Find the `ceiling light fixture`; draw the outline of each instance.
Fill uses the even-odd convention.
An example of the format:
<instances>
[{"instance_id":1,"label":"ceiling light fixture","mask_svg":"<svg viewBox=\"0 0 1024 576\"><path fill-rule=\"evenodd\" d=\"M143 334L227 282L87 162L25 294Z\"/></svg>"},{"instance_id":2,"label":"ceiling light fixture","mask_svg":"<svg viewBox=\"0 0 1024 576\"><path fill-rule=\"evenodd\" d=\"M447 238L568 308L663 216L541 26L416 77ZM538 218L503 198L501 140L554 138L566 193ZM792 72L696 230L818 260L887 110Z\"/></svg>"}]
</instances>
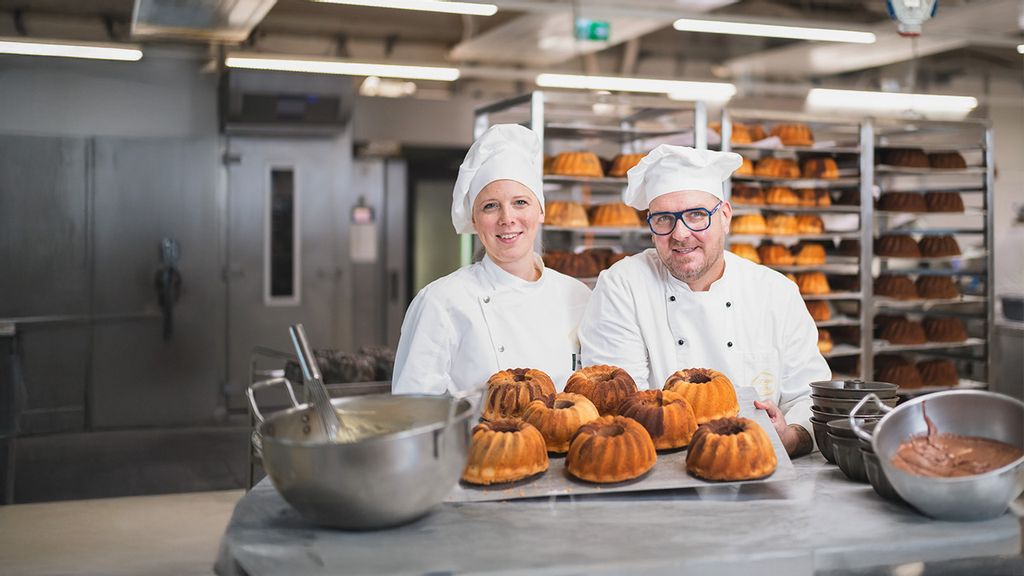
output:
<instances>
[{"instance_id":1,"label":"ceiling light fixture","mask_svg":"<svg viewBox=\"0 0 1024 576\"><path fill-rule=\"evenodd\" d=\"M423 0L312 0L321 3L397 9L471 15L489 16L493 15L498 11L498 7L493 4L474 3L453 1Z\"/></svg>"},{"instance_id":2,"label":"ceiling light fixture","mask_svg":"<svg viewBox=\"0 0 1024 576\"><path fill-rule=\"evenodd\" d=\"M874 33L848 30L802 27L739 22L691 19L677 19L672 26L677 30L683 31L738 35L838 42L869 44L876 42Z\"/></svg>"},{"instance_id":3,"label":"ceiling light fixture","mask_svg":"<svg viewBox=\"0 0 1024 576\"><path fill-rule=\"evenodd\" d=\"M1021 44L1017 46L1017 49L1018 53L1023 54L1024 54L1024 44Z\"/></svg>"},{"instance_id":4,"label":"ceiling light fixture","mask_svg":"<svg viewBox=\"0 0 1024 576\"><path fill-rule=\"evenodd\" d=\"M8 54L34 56L42 56L123 61L139 61L144 54L138 45L126 44L116 44L89 42L69 42L57 40L33 40L21 38L0 38L0 54Z\"/></svg>"},{"instance_id":5,"label":"ceiling light fixture","mask_svg":"<svg viewBox=\"0 0 1024 576\"><path fill-rule=\"evenodd\" d=\"M541 73L537 76L535 82L542 87L635 92L666 94L676 100L701 100L724 101L730 99L736 92L735 86L728 83L702 82L620 77Z\"/></svg>"},{"instance_id":6,"label":"ceiling light fixture","mask_svg":"<svg viewBox=\"0 0 1024 576\"><path fill-rule=\"evenodd\" d=\"M965 115L978 106L977 98L965 96L918 94L825 89L816 89L809 90L806 100L807 107L818 109L837 109L887 113L911 111L918 113L961 113Z\"/></svg>"},{"instance_id":7,"label":"ceiling light fixture","mask_svg":"<svg viewBox=\"0 0 1024 576\"><path fill-rule=\"evenodd\" d=\"M360 76L371 76L420 80L454 81L459 78L460 73L457 68L351 62L346 61L322 59L298 59L264 55L258 57L235 54L225 58L225 66L233 68L295 72Z\"/></svg>"}]
</instances>

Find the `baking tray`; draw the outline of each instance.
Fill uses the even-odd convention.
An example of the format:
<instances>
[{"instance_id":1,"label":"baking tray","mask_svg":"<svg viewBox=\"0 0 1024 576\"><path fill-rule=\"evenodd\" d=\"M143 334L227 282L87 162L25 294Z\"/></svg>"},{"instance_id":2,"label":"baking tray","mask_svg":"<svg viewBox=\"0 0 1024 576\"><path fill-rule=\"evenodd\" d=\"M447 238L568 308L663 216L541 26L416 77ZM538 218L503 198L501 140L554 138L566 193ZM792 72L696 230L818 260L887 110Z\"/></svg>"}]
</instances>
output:
<instances>
[{"instance_id":1,"label":"baking tray","mask_svg":"<svg viewBox=\"0 0 1024 576\"><path fill-rule=\"evenodd\" d=\"M460 482L446 498L445 502L475 502L589 494L634 492L698 487L764 483L790 480L796 477L793 465L770 421L765 411L754 409L753 404L756 394L752 388L739 388L740 416L752 419L762 427L770 438L778 463L774 473L762 479L731 482L712 482L699 479L688 474L685 465L687 449L659 452L655 467L642 477L631 481L612 484L596 484L576 479L566 472L564 456L549 456L549 470L541 474L519 482L489 486L477 486Z\"/></svg>"}]
</instances>

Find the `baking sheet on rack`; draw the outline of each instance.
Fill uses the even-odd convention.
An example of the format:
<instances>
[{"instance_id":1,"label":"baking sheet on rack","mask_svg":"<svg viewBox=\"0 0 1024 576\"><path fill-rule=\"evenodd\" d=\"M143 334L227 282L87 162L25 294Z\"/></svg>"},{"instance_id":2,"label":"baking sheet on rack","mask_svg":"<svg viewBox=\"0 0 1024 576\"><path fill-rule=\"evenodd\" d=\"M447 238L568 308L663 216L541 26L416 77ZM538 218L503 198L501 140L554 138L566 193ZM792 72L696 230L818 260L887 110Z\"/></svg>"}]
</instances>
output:
<instances>
[{"instance_id":1,"label":"baking sheet on rack","mask_svg":"<svg viewBox=\"0 0 1024 576\"><path fill-rule=\"evenodd\" d=\"M527 498L607 493L617 493L713 486L764 483L790 480L796 477L794 468L765 411L753 409L753 401L757 397L752 388L739 388L740 416L753 419L769 434L778 462L775 472L766 478L734 482L708 482L687 474L685 464L687 450L659 452L655 467L640 479L614 484L595 484L579 480L566 473L564 456L549 457L549 469L540 475L523 481L493 486L476 486L460 482L446 498L446 502L494 501Z\"/></svg>"}]
</instances>

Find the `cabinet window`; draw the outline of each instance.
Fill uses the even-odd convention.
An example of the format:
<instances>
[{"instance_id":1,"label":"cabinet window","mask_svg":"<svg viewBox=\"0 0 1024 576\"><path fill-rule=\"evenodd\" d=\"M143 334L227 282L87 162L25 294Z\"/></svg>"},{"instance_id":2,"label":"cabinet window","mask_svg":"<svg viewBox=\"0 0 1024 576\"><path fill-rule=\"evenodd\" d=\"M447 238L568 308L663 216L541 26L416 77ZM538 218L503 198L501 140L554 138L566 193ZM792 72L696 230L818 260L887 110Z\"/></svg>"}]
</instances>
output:
<instances>
[{"instance_id":1,"label":"cabinet window","mask_svg":"<svg viewBox=\"0 0 1024 576\"><path fill-rule=\"evenodd\" d=\"M299 233L299 226L295 187L295 173L293 168L274 167L270 171L270 178L267 225L266 270L266 299L268 304L297 304L299 300Z\"/></svg>"}]
</instances>

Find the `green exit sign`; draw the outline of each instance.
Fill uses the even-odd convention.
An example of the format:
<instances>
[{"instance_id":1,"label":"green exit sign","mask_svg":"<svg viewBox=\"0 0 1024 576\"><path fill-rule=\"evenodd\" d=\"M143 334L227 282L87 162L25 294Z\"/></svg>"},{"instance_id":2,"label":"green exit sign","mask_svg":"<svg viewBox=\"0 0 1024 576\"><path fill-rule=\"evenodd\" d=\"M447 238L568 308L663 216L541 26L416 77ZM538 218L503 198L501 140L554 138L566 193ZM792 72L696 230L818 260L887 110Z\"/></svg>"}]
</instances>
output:
<instances>
[{"instance_id":1,"label":"green exit sign","mask_svg":"<svg viewBox=\"0 0 1024 576\"><path fill-rule=\"evenodd\" d=\"M575 19L575 37L579 40L602 41L608 41L610 34L610 24L606 21L601 21L582 18Z\"/></svg>"}]
</instances>

